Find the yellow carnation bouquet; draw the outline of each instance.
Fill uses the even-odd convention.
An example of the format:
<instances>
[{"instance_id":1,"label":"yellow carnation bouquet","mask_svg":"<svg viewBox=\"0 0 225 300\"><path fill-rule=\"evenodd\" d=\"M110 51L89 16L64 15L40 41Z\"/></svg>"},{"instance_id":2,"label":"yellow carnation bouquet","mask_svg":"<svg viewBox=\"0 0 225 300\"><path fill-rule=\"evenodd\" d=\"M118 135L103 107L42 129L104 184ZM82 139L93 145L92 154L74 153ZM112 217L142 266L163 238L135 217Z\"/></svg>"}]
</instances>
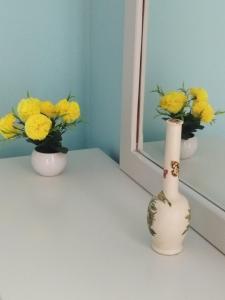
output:
<instances>
[{"instance_id":1,"label":"yellow carnation bouquet","mask_svg":"<svg viewBox=\"0 0 225 300\"><path fill-rule=\"evenodd\" d=\"M165 92L163 90L159 85L152 91L160 95L160 102L157 108L158 115L163 116L163 120L167 120L171 118L183 120L182 135L182 139L186 140L193 137L197 130L205 129L203 124L212 124L215 120L217 115L225 113L222 111L215 111L212 105L209 103L208 94L206 90L202 88L193 88L185 89L184 84L183 87L175 91Z\"/></svg>"},{"instance_id":2,"label":"yellow carnation bouquet","mask_svg":"<svg viewBox=\"0 0 225 300\"><path fill-rule=\"evenodd\" d=\"M36 150L43 153L67 153L68 149L62 146L62 136L69 128L74 127L81 122L80 113L80 106L76 101L72 101L74 97L70 95L66 98L60 100L55 104L48 100L44 101L37 98L32 97L28 94L26 98L20 100L16 108L11 112L0 118L0 134L2 135L4 140L13 140L19 138L23 138L27 141L36 145Z\"/></svg>"}]
</instances>

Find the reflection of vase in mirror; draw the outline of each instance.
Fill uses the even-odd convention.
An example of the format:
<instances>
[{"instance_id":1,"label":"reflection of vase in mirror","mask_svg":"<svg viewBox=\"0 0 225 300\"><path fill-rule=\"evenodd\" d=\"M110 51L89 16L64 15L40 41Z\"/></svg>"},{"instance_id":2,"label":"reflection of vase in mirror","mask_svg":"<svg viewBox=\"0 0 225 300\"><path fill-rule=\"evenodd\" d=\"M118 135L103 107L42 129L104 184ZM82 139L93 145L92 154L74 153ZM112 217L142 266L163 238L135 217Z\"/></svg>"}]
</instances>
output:
<instances>
[{"instance_id":1,"label":"reflection of vase in mirror","mask_svg":"<svg viewBox=\"0 0 225 300\"><path fill-rule=\"evenodd\" d=\"M196 152L198 148L198 140L196 136L193 137L186 140L182 139L181 142L181 154L180 158L183 159L187 159L192 157Z\"/></svg>"},{"instance_id":2,"label":"reflection of vase in mirror","mask_svg":"<svg viewBox=\"0 0 225 300\"><path fill-rule=\"evenodd\" d=\"M181 135L182 121L173 119L167 121L165 157L163 177L163 191L151 200L148 210L148 224L150 232L152 235L152 248L157 252L164 255L172 255L180 253L183 248L183 241L186 233L189 227L190 219L190 208L187 199L179 193L179 165L180 155Z\"/></svg>"},{"instance_id":3,"label":"reflection of vase in mirror","mask_svg":"<svg viewBox=\"0 0 225 300\"><path fill-rule=\"evenodd\" d=\"M160 118L155 118L156 114L155 109L159 103L159 99L156 94L151 92L159 83L167 93L167 91L176 90L181 87L183 80L187 88L202 87L208 91L208 100L216 111L225 111L223 86L225 79L223 59L225 50L225 39L221 39L224 33L225 20L224 15L225 1L219 1L216 6L214 1L184 1L174 0L170 1L156 0L146 0L149 6L146 17L142 61L143 61L142 92L143 96L140 100L140 109L144 110L141 115L139 128L143 128L142 132L143 138L143 148L140 142L139 151L146 157L161 167L163 166L164 125ZM182 161L182 182L205 198L206 203L214 204L225 211L224 188L221 180L225 166L225 157L223 151L225 143L225 115L216 116L216 122L197 133L198 143L198 148L191 158ZM211 176L200 176L207 173L209 168L214 175L214 180L211 180ZM184 11L187 18L182 18ZM198 16L201 16L201 22L199 22ZM213 163L216 157L217 163Z\"/></svg>"}]
</instances>

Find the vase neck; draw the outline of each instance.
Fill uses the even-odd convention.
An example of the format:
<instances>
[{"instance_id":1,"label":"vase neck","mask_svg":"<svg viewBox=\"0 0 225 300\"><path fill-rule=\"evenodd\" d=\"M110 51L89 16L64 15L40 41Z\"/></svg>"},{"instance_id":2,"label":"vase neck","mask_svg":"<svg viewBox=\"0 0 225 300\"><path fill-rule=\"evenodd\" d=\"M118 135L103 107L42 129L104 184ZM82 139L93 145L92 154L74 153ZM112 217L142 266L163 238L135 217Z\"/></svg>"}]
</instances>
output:
<instances>
[{"instance_id":1,"label":"vase neck","mask_svg":"<svg viewBox=\"0 0 225 300\"><path fill-rule=\"evenodd\" d=\"M166 133L165 152L163 178L163 190L166 196L172 201L178 193L179 183L180 156L181 138L181 134L182 126L183 122L181 120L171 119L167 121Z\"/></svg>"}]
</instances>

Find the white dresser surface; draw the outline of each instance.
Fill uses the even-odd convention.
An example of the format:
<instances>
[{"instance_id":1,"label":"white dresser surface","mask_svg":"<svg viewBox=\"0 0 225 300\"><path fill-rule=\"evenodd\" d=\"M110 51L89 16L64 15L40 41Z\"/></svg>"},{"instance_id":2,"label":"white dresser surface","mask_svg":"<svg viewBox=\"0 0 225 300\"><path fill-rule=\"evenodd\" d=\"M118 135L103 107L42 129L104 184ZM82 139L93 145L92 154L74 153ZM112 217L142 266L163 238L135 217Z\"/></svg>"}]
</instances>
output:
<instances>
[{"instance_id":1,"label":"white dresser surface","mask_svg":"<svg viewBox=\"0 0 225 300\"><path fill-rule=\"evenodd\" d=\"M153 252L150 247L150 237L146 220L147 208L150 196L119 169L118 165L99 150L70 151L69 166L63 175L53 178L46 178L36 175L29 166L29 157L0 160L1 197L0 202L0 300L7 300L194 300L225 300L225 257L193 231L189 232L183 253L173 257L163 257Z\"/></svg>"}]
</instances>

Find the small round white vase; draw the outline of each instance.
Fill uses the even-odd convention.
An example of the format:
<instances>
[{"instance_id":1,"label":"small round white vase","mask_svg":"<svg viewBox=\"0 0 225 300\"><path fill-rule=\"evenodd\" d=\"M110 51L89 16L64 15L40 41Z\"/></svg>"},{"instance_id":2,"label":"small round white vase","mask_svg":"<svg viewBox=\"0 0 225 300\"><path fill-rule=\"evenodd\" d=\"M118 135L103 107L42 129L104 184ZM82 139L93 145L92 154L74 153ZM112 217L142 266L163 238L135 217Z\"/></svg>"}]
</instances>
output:
<instances>
[{"instance_id":1,"label":"small round white vase","mask_svg":"<svg viewBox=\"0 0 225 300\"><path fill-rule=\"evenodd\" d=\"M67 162L67 154L61 153L42 153L35 150L33 150L31 157L31 163L33 168L39 175L49 177L56 176L63 172L66 166Z\"/></svg>"},{"instance_id":2,"label":"small round white vase","mask_svg":"<svg viewBox=\"0 0 225 300\"><path fill-rule=\"evenodd\" d=\"M182 138L181 145L181 159L186 159L192 157L194 155L198 148L198 141L196 136L193 137L186 140L183 140Z\"/></svg>"}]
</instances>

